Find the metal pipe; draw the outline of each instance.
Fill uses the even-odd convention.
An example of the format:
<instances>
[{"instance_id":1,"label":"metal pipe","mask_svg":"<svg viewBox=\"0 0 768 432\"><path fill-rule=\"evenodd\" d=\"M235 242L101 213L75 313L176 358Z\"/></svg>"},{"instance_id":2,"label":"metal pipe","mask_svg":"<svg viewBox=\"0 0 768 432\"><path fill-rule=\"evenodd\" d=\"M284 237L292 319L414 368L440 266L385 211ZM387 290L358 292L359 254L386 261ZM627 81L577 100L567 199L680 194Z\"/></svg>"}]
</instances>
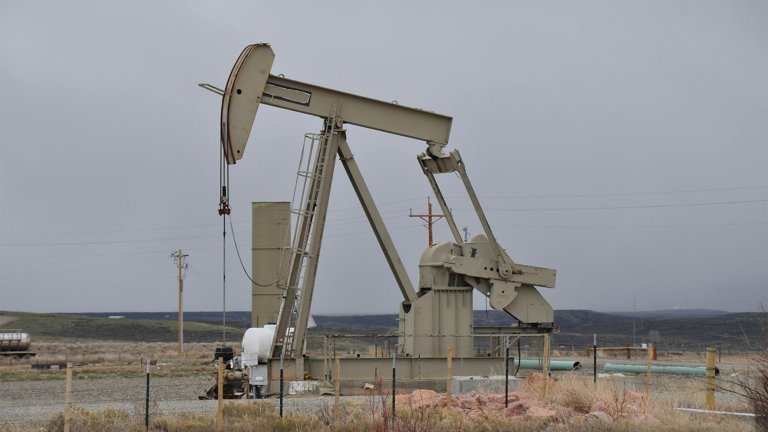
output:
<instances>
[{"instance_id":1,"label":"metal pipe","mask_svg":"<svg viewBox=\"0 0 768 432\"><path fill-rule=\"evenodd\" d=\"M509 389L509 349L508 336L505 342L505 408L508 408L508 404L509 400L508 401Z\"/></svg>"},{"instance_id":2,"label":"metal pipe","mask_svg":"<svg viewBox=\"0 0 768 432\"><path fill-rule=\"evenodd\" d=\"M279 414L281 419L283 417L284 403L284 358L281 354L280 363L280 373L279 378L280 382L279 387Z\"/></svg>"},{"instance_id":3,"label":"metal pipe","mask_svg":"<svg viewBox=\"0 0 768 432\"><path fill-rule=\"evenodd\" d=\"M597 333L593 334L593 383L596 384L597 380L597 341L596 334Z\"/></svg>"},{"instance_id":4,"label":"metal pipe","mask_svg":"<svg viewBox=\"0 0 768 432\"><path fill-rule=\"evenodd\" d=\"M707 410L702 409L686 408L675 408L675 410L680 411L688 412L709 414L724 415L730 415L746 417L756 417L756 414L752 413L746 413L725 411Z\"/></svg>"},{"instance_id":5,"label":"metal pipe","mask_svg":"<svg viewBox=\"0 0 768 432\"><path fill-rule=\"evenodd\" d=\"M581 363L577 361L557 360L549 360L549 371L571 371L581 369ZM543 363L541 359L512 359L513 366L523 369L543 370Z\"/></svg>"},{"instance_id":6,"label":"metal pipe","mask_svg":"<svg viewBox=\"0 0 768 432\"><path fill-rule=\"evenodd\" d=\"M392 426L394 430L396 414L396 354L394 351L392 354Z\"/></svg>"},{"instance_id":7,"label":"metal pipe","mask_svg":"<svg viewBox=\"0 0 768 432\"><path fill-rule=\"evenodd\" d=\"M150 360L148 356L146 363L146 386L145 409L145 430L148 431L149 429L149 407L150 385Z\"/></svg>"},{"instance_id":8,"label":"metal pipe","mask_svg":"<svg viewBox=\"0 0 768 432\"><path fill-rule=\"evenodd\" d=\"M659 373L694 376L706 376L706 367L663 365L651 365L651 373ZM606 363L604 366L604 373L628 373L641 374L647 371L647 365L627 364L616 364ZM720 372L718 368L715 368L715 375L718 376Z\"/></svg>"}]
</instances>

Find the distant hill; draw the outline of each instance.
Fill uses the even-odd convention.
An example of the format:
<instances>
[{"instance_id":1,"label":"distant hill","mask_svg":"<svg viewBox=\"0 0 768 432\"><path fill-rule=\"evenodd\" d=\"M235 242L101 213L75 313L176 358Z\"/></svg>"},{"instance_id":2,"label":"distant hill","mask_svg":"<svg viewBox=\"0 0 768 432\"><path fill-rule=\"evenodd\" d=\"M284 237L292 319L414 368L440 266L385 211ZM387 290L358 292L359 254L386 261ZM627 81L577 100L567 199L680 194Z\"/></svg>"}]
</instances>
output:
<instances>
[{"instance_id":1,"label":"distant hill","mask_svg":"<svg viewBox=\"0 0 768 432\"><path fill-rule=\"evenodd\" d=\"M113 316L120 316L126 319L147 320L171 320L176 321L179 313L175 312L94 312L74 313L60 314L62 315L85 316L90 317L107 318ZM223 316L222 311L191 311L189 312L184 312L184 320L189 321L202 322L221 325ZM251 320L251 311L227 311L226 316L227 324L236 327L249 328Z\"/></svg>"},{"instance_id":2,"label":"distant hill","mask_svg":"<svg viewBox=\"0 0 768 432\"><path fill-rule=\"evenodd\" d=\"M390 328L395 330L398 328L399 318L397 314L378 314L374 315L312 315L318 325L344 325L362 327ZM587 310L557 310L555 314L555 320L560 327L589 323L605 323L626 320L626 317ZM516 321L506 313L498 310L475 310L473 316L474 325L486 327L504 327L513 325Z\"/></svg>"},{"instance_id":3,"label":"distant hill","mask_svg":"<svg viewBox=\"0 0 768 432\"><path fill-rule=\"evenodd\" d=\"M176 319L133 319L129 318L111 319L106 317L69 314L42 314L18 312L0 312L0 315L17 318L9 325L15 328L22 329L30 334L32 342L44 340L80 340L87 339L113 341L170 342L176 341L178 336ZM184 328L184 339L188 342L216 342L222 338L222 328L220 324L216 325L202 322L185 321ZM227 327L227 339L240 341L244 332L241 328ZM127 314L107 314L118 316L124 316Z\"/></svg>"},{"instance_id":4,"label":"distant hill","mask_svg":"<svg viewBox=\"0 0 768 432\"><path fill-rule=\"evenodd\" d=\"M755 350L767 345L768 316L764 313L718 313L722 311L690 310L654 311L643 316L630 316L583 310L557 310L554 315L560 331L552 336L552 345L579 348L592 344L593 334L597 334L599 346L623 346L633 343L655 342L659 348L672 351L702 350L709 346L715 346L725 350ZM91 339L137 341L175 341L177 313L173 312L125 312L66 314L37 314L10 312L0 312L1 316L18 318L9 325L29 331L34 338L57 339ZM315 334L383 334L398 331L398 317L395 313L369 315L312 315L318 326L309 331ZM185 312L185 341L217 341L221 334L222 312ZM503 327L511 325L514 321L501 310L474 311L475 326ZM228 339L238 340L250 323L250 311L229 311L227 315ZM121 316L125 318L111 320L109 316Z\"/></svg>"},{"instance_id":5,"label":"distant hill","mask_svg":"<svg viewBox=\"0 0 768 432\"><path fill-rule=\"evenodd\" d=\"M704 350L708 345L727 350L755 350L765 346L768 321L764 313L738 313L705 317L681 318L635 318L629 317L620 321L613 322L608 326L591 323L585 323L569 326L561 326L561 333L555 336L559 344L592 344L592 334L597 333L599 346L621 346L633 343L655 343L659 348L674 351Z\"/></svg>"},{"instance_id":6,"label":"distant hill","mask_svg":"<svg viewBox=\"0 0 768 432\"><path fill-rule=\"evenodd\" d=\"M358 327L364 327L387 328L398 329L398 314L374 314L372 315L311 315L318 326L325 326L332 325Z\"/></svg>"},{"instance_id":7,"label":"distant hill","mask_svg":"<svg viewBox=\"0 0 768 432\"><path fill-rule=\"evenodd\" d=\"M587 324L604 324L626 320L626 317L608 313L597 312L589 310L557 310L555 313L555 319L556 323L561 329L565 328L569 328L573 326Z\"/></svg>"},{"instance_id":8,"label":"distant hill","mask_svg":"<svg viewBox=\"0 0 768 432\"><path fill-rule=\"evenodd\" d=\"M733 313L731 312L719 310L701 309L667 309L663 310L646 311L626 312L609 312L613 315L619 315L628 317L645 318L665 319L668 318L700 318L713 317L731 314Z\"/></svg>"}]
</instances>

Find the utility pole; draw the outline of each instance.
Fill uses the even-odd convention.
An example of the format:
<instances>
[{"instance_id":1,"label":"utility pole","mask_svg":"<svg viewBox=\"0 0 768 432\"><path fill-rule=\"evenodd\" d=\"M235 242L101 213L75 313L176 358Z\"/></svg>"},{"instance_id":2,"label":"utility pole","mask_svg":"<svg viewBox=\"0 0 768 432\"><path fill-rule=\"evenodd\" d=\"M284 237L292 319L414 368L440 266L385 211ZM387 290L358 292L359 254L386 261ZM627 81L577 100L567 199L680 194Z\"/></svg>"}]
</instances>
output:
<instances>
[{"instance_id":1,"label":"utility pole","mask_svg":"<svg viewBox=\"0 0 768 432\"><path fill-rule=\"evenodd\" d=\"M432 205L429 197L428 196L427 214L413 214L412 209L410 209L409 217L417 217L426 222L428 229L428 245L431 246L433 245L433 224L446 216L442 214L433 214L432 209Z\"/></svg>"},{"instance_id":2,"label":"utility pole","mask_svg":"<svg viewBox=\"0 0 768 432\"><path fill-rule=\"evenodd\" d=\"M177 264L178 272L178 353L183 353L183 279L182 270L188 268L188 264L184 262L184 258L188 257L188 254L183 254L181 248L171 254Z\"/></svg>"}]
</instances>

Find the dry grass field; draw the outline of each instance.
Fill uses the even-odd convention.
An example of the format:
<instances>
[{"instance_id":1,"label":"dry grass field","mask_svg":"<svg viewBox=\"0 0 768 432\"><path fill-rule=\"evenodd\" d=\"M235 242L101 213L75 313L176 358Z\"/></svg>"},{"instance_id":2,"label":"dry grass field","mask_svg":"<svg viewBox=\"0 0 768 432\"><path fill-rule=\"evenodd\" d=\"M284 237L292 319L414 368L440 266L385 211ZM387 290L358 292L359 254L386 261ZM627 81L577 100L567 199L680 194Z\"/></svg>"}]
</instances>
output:
<instances>
[{"instance_id":1,"label":"dry grass field","mask_svg":"<svg viewBox=\"0 0 768 432\"><path fill-rule=\"evenodd\" d=\"M212 358L217 343L189 343L184 345L184 353L178 353L178 344L163 342L109 342L86 340L75 342L37 342L32 346L37 353L35 357L20 359L9 357L0 357L0 380L49 380L64 379L63 371L58 366L70 362L83 374L93 378L118 376L129 377L144 376L147 358L154 364L153 373L162 376L170 376L210 374ZM37 370L32 367L41 364L52 364L52 369Z\"/></svg>"},{"instance_id":2,"label":"dry grass field","mask_svg":"<svg viewBox=\"0 0 768 432\"><path fill-rule=\"evenodd\" d=\"M423 390L397 396L397 415L392 422L387 389L374 390L368 397L343 399L341 405L334 408L334 397L318 398L313 408L292 410L283 418L279 417L274 400L230 402L225 406L224 417L227 431L386 431L636 431L754 431L753 420L731 416L680 412L676 408L705 408L705 379L698 377L653 376L651 388L644 390L644 377L603 377L594 386L591 374L591 358L580 357L586 368L579 372L554 374L547 384L546 395L542 390L544 380L529 371L524 371L529 377L524 386L510 394L511 406L505 409L502 395L480 391L447 399L446 395ZM76 365L76 380L107 381L116 377L131 378L141 385L147 357L153 361L152 377L200 377L205 382L213 383L211 360L216 343L185 343L185 353L178 354L176 343L111 342L89 341L57 342L35 342L37 357L23 360L0 359L0 384L64 379L64 370L34 370L32 364L70 362ZM108 408L91 411L75 403L71 431L144 431L141 407L132 409ZM748 356L724 355L718 365L723 373L718 380L717 409L722 411L751 412L745 399L735 394L738 389L733 382L748 375L752 362ZM215 414L190 410L172 413L153 412L150 427L151 431L215 431ZM63 415L59 414L43 422L29 423L0 423L0 432L18 432L31 430L63 431ZM683 364L703 364L703 356L694 353L673 359ZM658 363L669 363L672 359L661 357ZM165 380L163 385L173 386L174 380ZM0 404L0 411L11 408ZM570 353L561 352L554 355L563 356Z\"/></svg>"},{"instance_id":3,"label":"dry grass field","mask_svg":"<svg viewBox=\"0 0 768 432\"><path fill-rule=\"evenodd\" d=\"M623 389L619 380L601 380L596 386L583 376L572 376L548 382L547 395L542 394L543 379L528 380L525 387L509 394L509 408L504 408L504 395L475 392L451 397L426 390L416 390L409 394L398 395L396 417L391 416L389 396L383 392L350 401L343 400L336 408L331 396L316 409L290 410L280 419L274 400L226 402L223 414L224 430L229 431L476 431L606 431L692 431L750 431L755 429L751 421L729 416L684 413L674 409L682 405L701 406L701 402L691 395L697 392L694 385L688 394L645 394ZM127 410L109 409L94 411L75 407L71 422L71 431L144 431L144 421ZM215 430L215 415L191 411L175 415L152 414L150 431L191 432ZM63 414L59 414L35 430L62 431L64 423ZM747 406L737 403L719 405L719 409L744 410ZM1 432L17 432L31 430L26 427L0 426Z\"/></svg>"},{"instance_id":4,"label":"dry grass field","mask_svg":"<svg viewBox=\"0 0 768 432\"><path fill-rule=\"evenodd\" d=\"M3 327L19 319L13 316L0 315L0 327Z\"/></svg>"},{"instance_id":5,"label":"dry grass field","mask_svg":"<svg viewBox=\"0 0 768 432\"><path fill-rule=\"evenodd\" d=\"M24 359L0 356L0 432L43 431L63 431L64 371L58 366L71 362L75 367L75 392L71 431L144 431L144 388L147 359L151 360L153 383L150 431L215 431L215 404L201 404L196 397L214 382L212 359L222 327L203 323L187 323L191 335L183 353L177 353L175 322L14 313L2 313L0 323L30 331L36 356ZM448 399L446 395L422 390L402 390L397 399L397 416L392 420L389 390L380 387L365 396L345 397L337 408L333 397L293 396L285 417L280 419L275 400L228 402L223 415L227 431L456 431L754 431L754 421L743 417L682 412L676 408L705 408L705 378L655 375L646 390L644 376L613 376L599 378L596 386L592 381L592 358L569 344L553 347L552 358L579 360L584 369L573 373L555 372L551 381L531 379L522 387L510 393L510 407L504 408L502 395L480 390ZM738 382L755 377L755 354L725 350L718 353L717 410L750 413L751 407L739 393ZM334 339L334 348L343 356L381 354L384 341L381 337L371 350L372 340L358 337L347 340ZM658 350L658 364L705 365L704 352ZM629 360L623 350L598 350L598 370L605 362L646 364L646 351L635 350ZM238 346L242 329L227 329L229 345ZM322 352L322 329L315 331L314 355ZM523 358L540 356L535 345L520 352ZM347 394L361 394L361 388L349 389ZM535 376L532 371L520 371L522 376ZM52 365L52 369L36 369L42 365ZM546 395L540 388L547 381Z\"/></svg>"}]
</instances>

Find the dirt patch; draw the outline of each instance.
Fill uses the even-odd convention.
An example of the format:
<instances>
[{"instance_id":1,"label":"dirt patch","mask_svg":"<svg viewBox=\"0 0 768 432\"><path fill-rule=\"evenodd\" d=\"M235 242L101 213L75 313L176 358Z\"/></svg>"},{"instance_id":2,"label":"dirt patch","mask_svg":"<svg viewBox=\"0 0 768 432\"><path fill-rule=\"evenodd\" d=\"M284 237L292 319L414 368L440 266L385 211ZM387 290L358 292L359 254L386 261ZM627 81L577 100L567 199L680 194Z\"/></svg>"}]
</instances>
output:
<instances>
[{"instance_id":1,"label":"dirt patch","mask_svg":"<svg viewBox=\"0 0 768 432\"><path fill-rule=\"evenodd\" d=\"M3 327L17 320L19 319L16 317L4 315L0 315L0 327Z\"/></svg>"}]
</instances>

